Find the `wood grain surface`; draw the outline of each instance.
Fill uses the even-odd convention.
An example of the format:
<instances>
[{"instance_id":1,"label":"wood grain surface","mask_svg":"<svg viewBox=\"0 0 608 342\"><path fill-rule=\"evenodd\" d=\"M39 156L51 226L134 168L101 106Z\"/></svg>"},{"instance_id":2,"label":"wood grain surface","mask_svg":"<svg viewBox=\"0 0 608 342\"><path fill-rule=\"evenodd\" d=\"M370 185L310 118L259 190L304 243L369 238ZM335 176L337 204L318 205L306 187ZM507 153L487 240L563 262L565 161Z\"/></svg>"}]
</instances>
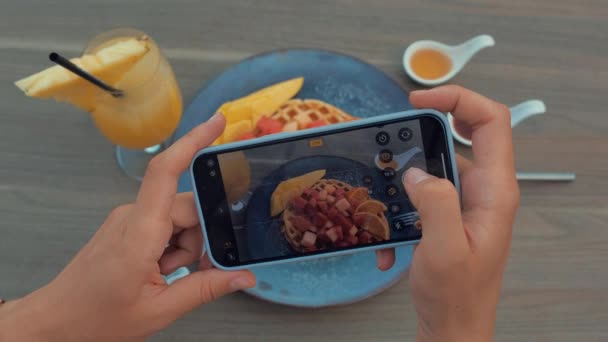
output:
<instances>
[{"instance_id":1,"label":"wood grain surface","mask_svg":"<svg viewBox=\"0 0 608 342\"><path fill-rule=\"evenodd\" d=\"M206 81L240 59L269 49L293 47L318 47L352 54L380 67L410 90L418 87L408 81L401 68L402 49L417 39L433 39L455 44L483 32L494 36L498 45L482 52L453 81L510 105L534 97L546 101L548 114L533 118L517 127L514 136L519 171L576 171L579 178L572 184L521 184L522 197L498 315L496 341L607 341L608 337L608 125L606 118L608 87L608 4L605 0L425 1L382 0L298 1L143 1L11 0L0 7L0 241L0 295L7 298L22 296L51 280L90 237L113 206L133 200L138 186L118 170L111 145L97 132L89 117L68 105L27 99L13 85L13 81L49 65L47 55L52 49L70 56L78 55L91 35L118 26L131 26L146 31L158 41L172 63L187 104ZM265 303L239 293L196 310L150 340L157 341L382 341L413 340L416 320L406 280L376 297L354 305L315 310L296 309Z\"/></svg>"}]
</instances>

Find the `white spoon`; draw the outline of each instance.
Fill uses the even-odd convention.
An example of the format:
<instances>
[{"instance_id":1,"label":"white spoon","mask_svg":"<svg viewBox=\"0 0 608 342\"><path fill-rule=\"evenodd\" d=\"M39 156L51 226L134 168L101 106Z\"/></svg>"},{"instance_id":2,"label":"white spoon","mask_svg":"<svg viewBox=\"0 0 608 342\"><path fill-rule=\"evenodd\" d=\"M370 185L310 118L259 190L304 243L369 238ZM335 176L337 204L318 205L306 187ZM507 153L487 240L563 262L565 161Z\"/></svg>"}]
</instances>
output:
<instances>
[{"instance_id":1,"label":"white spoon","mask_svg":"<svg viewBox=\"0 0 608 342\"><path fill-rule=\"evenodd\" d=\"M393 156L392 162L386 163L381 161L378 153L374 158L374 162L377 168L383 171L387 165L387 164L396 163L395 171L400 171L414 156L423 151L417 146L416 146L400 154Z\"/></svg>"},{"instance_id":2,"label":"white spoon","mask_svg":"<svg viewBox=\"0 0 608 342\"><path fill-rule=\"evenodd\" d=\"M415 42L408 46L403 55L403 65L406 72L410 78L419 83L428 86L434 86L446 82L457 74L471 58L471 57L484 48L496 45L492 36L483 34L475 37L459 45L453 46L430 40L423 40ZM419 76L412 68L411 62L413 54L425 49L436 50L449 58L451 62L451 69L444 75L438 78L430 79Z\"/></svg>"},{"instance_id":3,"label":"white spoon","mask_svg":"<svg viewBox=\"0 0 608 342\"><path fill-rule=\"evenodd\" d=\"M546 112L546 107L543 101L537 99L533 99L521 103L510 108L511 114L511 127L514 127L524 120L532 116L542 114ZM466 146L472 146L472 141L465 137L460 134L455 127L454 122L454 118L451 113L447 113L448 120L452 134L455 140Z\"/></svg>"}]
</instances>

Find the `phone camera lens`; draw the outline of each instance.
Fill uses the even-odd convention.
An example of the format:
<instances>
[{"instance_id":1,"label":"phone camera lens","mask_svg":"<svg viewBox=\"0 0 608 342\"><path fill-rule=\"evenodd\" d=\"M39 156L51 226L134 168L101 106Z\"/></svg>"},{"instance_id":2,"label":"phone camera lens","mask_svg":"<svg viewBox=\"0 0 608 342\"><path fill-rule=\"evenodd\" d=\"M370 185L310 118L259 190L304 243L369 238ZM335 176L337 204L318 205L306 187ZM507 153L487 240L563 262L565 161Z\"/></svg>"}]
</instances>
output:
<instances>
[{"instance_id":1,"label":"phone camera lens","mask_svg":"<svg viewBox=\"0 0 608 342\"><path fill-rule=\"evenodd\" d=\"M390 141L390 137L387 132L383 131L381 131L377 133L375 138L377 143L382 146L383 146L387 145Z\"/></svg>"},{"instance_id":2,"label":"phone camera lens","mask_svg":"<svg viewBox=\"0 0 608 342\"><path fill-rule=\"evenodd\" d=\"M210 159L206 161L206 163L207 167L211 168L215 166L215 164L214 160Z\"/></svg>"},{"instance_id":3,"label":"phone camera lens","mask_svg":"<svg viewBox=\"0 0 608 342\"><path fill-rule=\"evenodd\" d=\"M211 177L215 177L216 176L216 172L215 170L211 170L209 173L209 174Z\"/></svg>"},{"instance_id":4,"label":"phone camera lens","mask_svg":"<svg viewBox=\"0 0 608 342\"><path fill-rule=\"evenodd\" d=\"M405 142L409 141L412 138L413 134L412 130L410 128L406 127L402 128L401 128L398 133L399 139Z\"/></svg>"}]
</instances>

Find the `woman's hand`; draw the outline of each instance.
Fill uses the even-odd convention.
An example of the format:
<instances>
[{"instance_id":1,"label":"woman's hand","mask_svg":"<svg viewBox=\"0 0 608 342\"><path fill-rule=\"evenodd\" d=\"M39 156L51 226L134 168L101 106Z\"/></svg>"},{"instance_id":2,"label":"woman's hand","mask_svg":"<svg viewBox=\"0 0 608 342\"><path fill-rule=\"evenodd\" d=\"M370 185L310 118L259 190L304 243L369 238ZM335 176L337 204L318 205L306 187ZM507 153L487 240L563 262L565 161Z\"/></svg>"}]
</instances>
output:
<instances>
[{"instance_id":1,"label":"woman's hand","mask_svg":"<svg viewBox=\"0 0 608 342\"><path fill-rule=\"evenodd\" d=\"M418 339L442 341L489 341L493 338L496 310L503 274L509 252L514 218L519 202L519 190L515 175L509 111L507 107L468 90L455 86L446 86L429 90L413 92L410 97L411 103L417 108L435 108L443 112L450 112L454 115L459 131L466 132L473 138L473 162L459 156L457 160L462 191L462 208L456 188L449 181L431 176L418 169L410 169L406 174L404 185L410 199L419 212L422 224L423 235L420 243L415 250L409 276L413 300L418 316ZM394 254L390 251L380 251L378 257L378 265L382 268L390 268L394 261Z\"/></svg>"},{"instance_id":2,"label":"woman's hand","mask_svg":"<svg viewBox=\"0 0 608 342\"><path fill-rule=\"evenodd\" d=\"M225 121L222 115L216 115L206 123L197 127L151 161L135 203L116 208L92 238L61 273L48 285L21 299L0 306L0 341L122 341L141 340L166 326L185 313L201 305L229 293L254 286L256 278L248 271L227 272L211 268L195 272L167 286L162 275L170 273L179 267L190 264L200 257L202 246L201 230L192 194L176 194L178 177L189 165L196 152L211 143L223 130Z\"/></svg>"}]
</instances>

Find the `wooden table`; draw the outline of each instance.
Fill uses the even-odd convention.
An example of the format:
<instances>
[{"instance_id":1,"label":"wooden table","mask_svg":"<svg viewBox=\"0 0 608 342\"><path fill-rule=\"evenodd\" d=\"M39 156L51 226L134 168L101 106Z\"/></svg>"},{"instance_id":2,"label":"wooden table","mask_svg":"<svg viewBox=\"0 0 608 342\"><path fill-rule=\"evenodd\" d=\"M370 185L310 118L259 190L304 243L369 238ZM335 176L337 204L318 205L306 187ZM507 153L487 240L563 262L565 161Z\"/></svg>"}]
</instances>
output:
<instances>
[{"instance_id":1,"label":"wooden table","mask_svg":"<svg viewBox=\"0 0 608 342\"><path fill-rule=\"evenodd\" d=\"M113 206L133 200L138 185L118 171L110 144L98 133L88 116L66 105L25 98L11 82L48 65L47 54L51 49L72 56L80 53L89 36L115 26L133 26L150 33L160 44L173 64L187 104L204 82L244 57L270 49L290 47L320 47L347 53L374 63L411 90L417 87L406 79L401 67L402 50L414 40L428 38L456 44L479 33L493 34L498 45L483 52L453 81L511 105L532 97L546 101L548 114L528 120L514 131L517 161L519 170L577 171L578 179L570 184L521 184L522 198L498 316L497 341L604 341L608 339L608 177L608 121L606 117L608 81L608 6L604 0L572 1L461 1L449 3L393 0L379 1L255 1L44 1L22 0L2 5L0 17L0 294L9 298L23 295L51 280L95 231ZM416 319L406 280L388 291L356 305L316 310L297 309L264 303L242 294L227 297L191 313L151 340L160 341L382 341L413 340Z\"/></svg>"}]
</instances>

